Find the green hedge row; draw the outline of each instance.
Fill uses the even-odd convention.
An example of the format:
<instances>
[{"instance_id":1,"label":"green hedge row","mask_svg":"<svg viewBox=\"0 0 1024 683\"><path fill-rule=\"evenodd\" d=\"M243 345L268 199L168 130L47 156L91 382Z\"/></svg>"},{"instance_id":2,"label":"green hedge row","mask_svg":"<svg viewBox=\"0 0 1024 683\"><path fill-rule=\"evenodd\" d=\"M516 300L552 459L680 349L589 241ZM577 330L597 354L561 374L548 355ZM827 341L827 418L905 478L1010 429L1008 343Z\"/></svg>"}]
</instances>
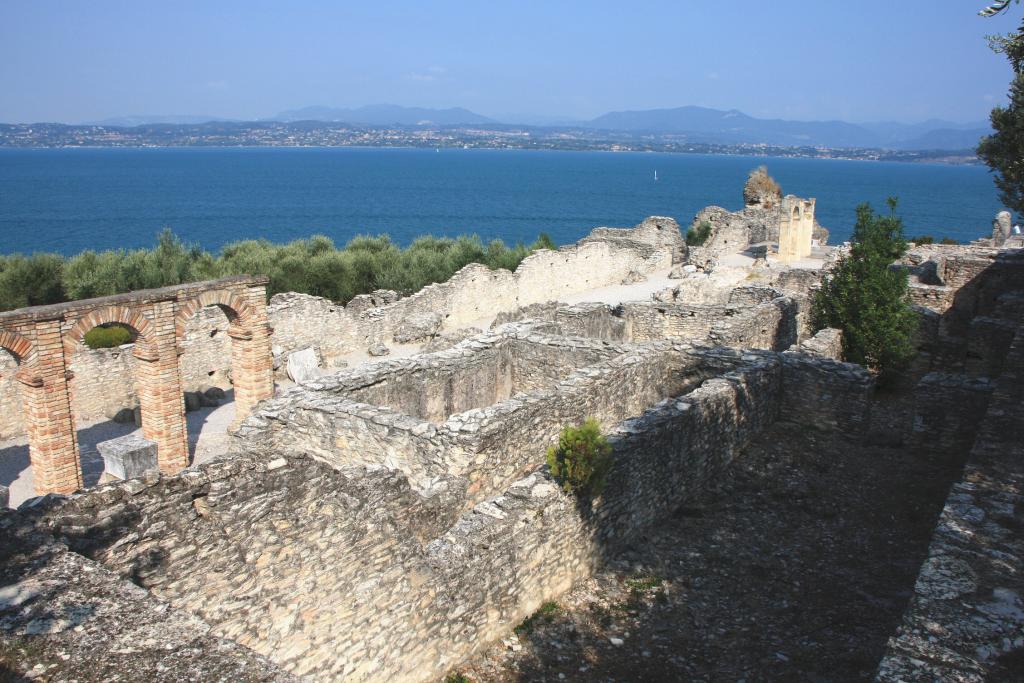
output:
<instances>
[{"instance_id":1,"label":"green hedge row","mask_svg":"<svg viewBox=\"0 0 1024 683\"><path fill-rule=\"evenodd\" d=\"M408 295L429 284L444 281L470 262L512 270L533 250L557 248L543 232L534 244L508 246L498 239L485 244L475 235L454 238L421 237L403 250L385 236L359 236L340 249L326 236L316 236L279 245L263 240L247 240L229 244L216 256L195 246L185 244L169 230L162 231L154 249L95 251L88 250L68 258L53 253L0 255L0 311L94 297L242 274L258 274L270 276L269 295L290 290L325 297L343 304L356 295L379 289L392 289Z\"/></svg>"}]
</instances>

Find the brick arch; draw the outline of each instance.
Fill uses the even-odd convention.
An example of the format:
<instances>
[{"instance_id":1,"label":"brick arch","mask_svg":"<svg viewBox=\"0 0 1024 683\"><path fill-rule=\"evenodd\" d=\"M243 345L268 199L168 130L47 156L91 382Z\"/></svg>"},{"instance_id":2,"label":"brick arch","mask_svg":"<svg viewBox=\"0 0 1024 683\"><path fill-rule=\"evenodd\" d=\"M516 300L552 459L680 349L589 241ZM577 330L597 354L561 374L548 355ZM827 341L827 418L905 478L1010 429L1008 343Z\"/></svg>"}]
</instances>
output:
<instances>
[{"instance_id":1,"label":"brick arch","mask_svg":"<svg viewBox=\"0 0 1024 683\"><path fill-rule=\"evenodd\" d=\"M130 307L117 305L111 305L93 310L79 318L64 336L65 350L69 355L74 352L77 345L83 344L85 335L94 328L104 324L117 323L124 325L134 330L138 336L136 340L136 355L146 355L155 334L152 324L141 312Z\"/></svg>"},{"instance_id":2,"label":"brick arch","mask_svg":"<svg viewBox=\"0 0 1024 683\"><path fill-rule=\"evenodd\" d=\"M34 362L35 352L34 345L25 337L15 332L8 330L0 330L0 347L6 350L12 354L20 365L30 365Z\"/></svg>"},{"instance_id":3,"label":"brick arch","mask_svg":"<svg viewBox=\"0 0 1024 683\"><path fill-rule=\"evenodd\" d=\"M239 296L230 290L218 289L201 292L198 296L190 299L181 306L175 317L175 329L176 335L179 339L184 336L187 323L200 309L209 306L216 306L226 313L231 325L245 324L250 319L252 314L249 305Z\"/></svg>"}]
</instances>

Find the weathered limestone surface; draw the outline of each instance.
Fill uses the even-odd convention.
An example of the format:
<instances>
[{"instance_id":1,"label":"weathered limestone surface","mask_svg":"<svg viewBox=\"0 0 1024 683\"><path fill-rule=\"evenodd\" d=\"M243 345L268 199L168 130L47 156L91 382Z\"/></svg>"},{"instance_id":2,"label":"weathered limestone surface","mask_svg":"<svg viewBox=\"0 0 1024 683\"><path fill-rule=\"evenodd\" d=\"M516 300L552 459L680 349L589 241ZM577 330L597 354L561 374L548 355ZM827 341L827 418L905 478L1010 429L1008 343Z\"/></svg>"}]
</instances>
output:
<instances>
[{"instance_id":1,"label":"weathered limestone surface","mask_svg":"<svg viewBox=\"0 0 1024 683\"><path fill-rule=\"evenodd\" d=\"M446 282L433 284L406 298L388 301L388 297L357 298L342 308L325 299L292 293L275 295L267 309L275 332L274 342L284 353L304 347L317 347L328 366L334 358L365 349L372 343L412 342L471 326L517 308L600 287L619 284L632 272L644 274L667 269L680 260L685 246L677 223L671 218L651 217L630 229L597 228L578 243L555 251L541 250L526 258L513 273L506 270L491 270L479 264L468 265Z\"/></svg>"},{"instance_id":2,"label":"weathered limestone surface","mask_svg":"<svg viewBox=\"0 0 1024 683\"><path fill-rule=\"evenodd\" d=\"M1024 564L1024 535L1020 534L1024 494L1024 423L1019 419L1024 402L1024 326L1018 330L977 435L961 481L953 486L932 539L927 559L920 570L913 597L898 632L891 638L875 679L883 682L1016 680L1020 672L1020 659L1024 650L1024 581L1020 569Z\"/></svg>"},{"instance_id":3,"label":"weathered limestone surface","mask_svg":"<svg viewBox=\"0 0 1024 683\"><path fill-rule=\"evenodd\" d=\"M824 328L811 337L790 348L790 351L798 351L804 354L837 360L842 360L843 352L842 330L831 328Z\"/></svg>"},{"instance_id":4,"label":"weathered limestone surface","mask_svg":"<svg viewBox=\"0 0 1024 683\"><path fill-rule=\"evenodd\" d=\"M39 534L33 533L0 506L0 534L5 538L0 553L0 643L6 656L17 653L18 663L29 677L36 680L93 682L110 681L237 681L241 683L284 683L298 680L278 665L232 641L214 635L208 624L185 611L175 609L117 573Z\"/></svg>"},{"instance_id":5,"label":"weathered limestone surface","mask_svg":"<svg viewBox=\"0 0 1024 683\"><path fill-rule=\"evenodd\" d=\"M780 239L780 230L783 224L783 205L792 207L785 201L768 208L759 205L745 206L741 211L731 212L719 206L710 206L700 211L693 220L691 230L704 222L712 224L712 232L707 242L694 252L688 262L702 264L707 261L713 262L722 255L740 252L752 245L766 243L778 243ZM810 229L810 237L820 245L827 244L828 232L813 219L813 200L809 200L812 204L808 216L808 222L800 225L802 230Z\"/></svg>"},{"instance_id":6,"label":"weathered limestone surface","mask_svg":"<svg viewBox=\"0 0 1024 683\"><path fill-rule=\"evenodd\" d=\"M317 455L319 446L237 456L168 477L148 486L143 482L108 485L66 500L54 499L21 513L26 522L57 532L76 550L139 582L159 598L201 617L218 637L227 638L265 654L295 674L334 680L425 680L440 674L590 573L604 557L712 480L793 399L787 386L804 393L816 366L832 374L835 368L810 359L801 367L782 354L679 347L660 342L581 369L579 395L562 399L564 407L592 395L608 402L664 380L666 353L692 359L691 380L664 400L650 400L610 432L616 462L604 495L584 510L541 470L512 481L467 506L471 485L466 477L440 477L429 489L416 489L403 472L378 464L345 465ZM489 462L502 442L539 441L527 420L517 432L498 412L478 423L482 432L495 425L481 452ZM318 411L298 405L300 395L323 393L306 386L293 391L294 411ZM621 386L611 382L621 369L647 365L650 374L623 373ZM826 402L816 401L806 419L820 423ZM253 445L265 414L247 421ZM789 367L798 367L799 379L786 379Z\"/></svg>"}]
</instances>

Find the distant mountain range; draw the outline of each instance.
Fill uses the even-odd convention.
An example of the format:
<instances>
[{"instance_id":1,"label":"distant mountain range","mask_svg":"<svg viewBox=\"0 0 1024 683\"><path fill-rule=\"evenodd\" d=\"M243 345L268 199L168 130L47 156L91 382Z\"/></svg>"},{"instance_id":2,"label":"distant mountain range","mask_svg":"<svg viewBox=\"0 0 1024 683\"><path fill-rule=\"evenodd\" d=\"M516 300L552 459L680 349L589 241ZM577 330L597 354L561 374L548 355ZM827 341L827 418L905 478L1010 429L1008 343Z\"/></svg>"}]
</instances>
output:
<instances>
[{"instance_id":1,"label":"distant mountain range","mask_svg":"<svg viewBox=\"0 0 1024 683\"><path fill-rule=\"evenodd\" d=\"M551 123L539 126L540 118L531 123L520 121L499 121L462 108L436 109L379 104L353 108L314 106L285 111L262 121L293 123L307 121L342 123L365 126L448 126L471 125L518 126L603 131L626 135L655 134L693 143L729 145L760 144L791 147L867 148L903 151L932 150L973 150L981 137L990 133L991 129L985 121L963 124L934 119L914 124L887 122L854 124L842 121L797 121L755 118L737 110L721 110L692 106L664 109L611 112L588 121L571 121L548 119ZM231 119L197 116L127 116L91 122L87 125L128 127L157 124L185 125L212 122L238 122Z\"/></svg>"},{"instance_id":2,"label":"distant mountain range","mask_svg":"<svg viewBox=\"0 0 1024 683\"><path fill-rule=\"evenodd\" d=\"M778 119L758 119L736 110L725 111L691 106L668 109L612 112L580 124L584 127L612 131L644 132L682 135L694 142L725 144L768 144L786 146L820 146L834 148L880 148L906 150L935 149L974 149L980 137L989 134L990 129L986 123L963 124L934 120L918 124L884 123L854 124L841 121L790 121Z\"/></svg>"},{"instance_id":3,"label":"distant mountain range","mask_svg":"<svg viewBox=\"0 0 1024 683\"><path fill-rule=\"evenodd\" d=\"M80 125L86 125L112 127L133 127L143 125L163 124L180 125L187 125L211 122L226 122L237 121L237 119L229 119L211 116L193 115L131 115L84 122Z\"/></svg>"},{"instance_id":4,"label":"distant mountain range","mask_svg":"<svg viewBox=\"0 0 1024 683\"><path fill-rule=\"evenodd\" d=\"M360 107L352 109L315 106L281 112L273 120L284 122L290 122L308 120L376 125L431 125L483 124L498 123L491 119L462 108L434 109L381 104Z\"/></svg>"}]
</instances>

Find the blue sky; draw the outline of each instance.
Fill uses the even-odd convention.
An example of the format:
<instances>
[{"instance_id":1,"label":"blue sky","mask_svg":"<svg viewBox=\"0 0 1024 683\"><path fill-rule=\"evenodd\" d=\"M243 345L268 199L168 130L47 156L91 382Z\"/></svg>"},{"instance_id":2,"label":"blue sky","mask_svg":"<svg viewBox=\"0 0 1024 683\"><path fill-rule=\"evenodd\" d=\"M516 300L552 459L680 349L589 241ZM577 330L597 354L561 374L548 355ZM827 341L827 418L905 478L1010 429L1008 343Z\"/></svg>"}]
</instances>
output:
<instances>
[{"instance_id":1,"label":"blue sky","mask_svg":"<svg viewBox=\"0 0 1024 683\"><path fill-rule=\"evenodd\" d=\"M155 2L1 0L0 5L0 121L83 121L128 114L197 114L249 119L309 105L347 106L380 103L433 107L461 106L508 121L524 115L587 118L612 110L698 105L739 109L757 117L917 121L935 117L964 122L983 120L993 105L1004 100L1011 71L1002 58L988 51L983 35L1015 28L1024 9L988 21L975 15L984 3L971 0L738 0L728 3L697 0L586 2L499 2L332 2L235 0Z\"/></svg>"}]
</instances>

